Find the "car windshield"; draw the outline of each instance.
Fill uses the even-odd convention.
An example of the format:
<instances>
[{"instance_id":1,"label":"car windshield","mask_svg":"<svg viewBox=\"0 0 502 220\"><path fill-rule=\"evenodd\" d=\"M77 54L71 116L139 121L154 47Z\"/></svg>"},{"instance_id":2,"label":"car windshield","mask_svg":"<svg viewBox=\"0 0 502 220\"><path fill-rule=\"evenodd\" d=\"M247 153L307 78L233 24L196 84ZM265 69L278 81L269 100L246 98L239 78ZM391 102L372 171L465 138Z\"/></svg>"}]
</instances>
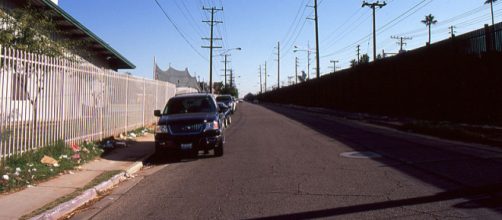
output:
<instances>
[{"instance_id":1,"label":"car windshield","mask_svg":"<svg viewBox=\"0 0 502 220\"><path fill-rule=\"evenodd\" d=\"M221 102L227 102L232 101L232 100L231 96L218 96L216 99L216 101Z\"/></svg>"},{"instance_id":2,"label":"car windshield","mask_svg":"<svg viewBox=\"0 0 502 220\"><path fill-rule=\"evenodd\" d=\"M183 98L175 98L170 100L166 106L163 113L168 115L177 114L196 113L211 112L215 112L216 108L212 102L209 97L185 97Z\"/></svg>"}]
</instances>

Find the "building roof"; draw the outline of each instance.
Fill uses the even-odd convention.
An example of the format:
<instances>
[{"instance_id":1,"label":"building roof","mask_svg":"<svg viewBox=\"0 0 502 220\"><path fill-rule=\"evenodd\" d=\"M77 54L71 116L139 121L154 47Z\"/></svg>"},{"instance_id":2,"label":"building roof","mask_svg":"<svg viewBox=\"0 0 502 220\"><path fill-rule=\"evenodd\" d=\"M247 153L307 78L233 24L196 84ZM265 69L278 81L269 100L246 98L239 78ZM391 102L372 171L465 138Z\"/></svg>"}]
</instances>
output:
<instances>
[{"instance_id":1,"label":"building roof","mask_svg":"<svg viewBox=\"0 0 502 220\"><path fill-rule=\"evenodd\" d=\"M164 81L172 83L176 85L176 87L185 87L192 88L196 89L200 91L200 87L195 77L192 77L187 68L183 71L177 70L171 67L169 67L169 69L165 71L161 70L155 63L155 75L157 80Z\"/></svg>"},{"instance_id":2,"label":"building roof","mask_svg":"<svg viewBox=\"0 0 502 220\"><path fill-rule=\"evenodd\" d=\"M58 27L68 33L71 38L78 38L89 42L88 49L93 55L107 63L112 69L134 69L135 65L133 64L118 52L75 19L67 13L56 4L50 0L17 0L13 2L18 5L25 5L30 3L34 6L55 12L51 14Z\"/></svg>"}]
</instances>

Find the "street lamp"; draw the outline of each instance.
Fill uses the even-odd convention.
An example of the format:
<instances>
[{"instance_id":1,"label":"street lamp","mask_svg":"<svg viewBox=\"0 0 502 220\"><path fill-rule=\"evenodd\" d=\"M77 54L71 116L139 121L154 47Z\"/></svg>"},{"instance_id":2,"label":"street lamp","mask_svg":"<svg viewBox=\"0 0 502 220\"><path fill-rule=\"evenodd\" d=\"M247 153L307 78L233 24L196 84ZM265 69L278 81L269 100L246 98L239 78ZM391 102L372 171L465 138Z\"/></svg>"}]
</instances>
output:
<instances>
[{"instance_id":1,"label":"street lamp","mask_svg":"<svg viewBox=\"0 0 502 220\"><path fill-rule=\"evenodd\" d=\"M304 49L299 49L299 47L295 45L294 48L296 48L292 51L294 52L303 51L303 52L307 52L307 60L308 58L307 67L307 78L310 79L310 57L312 50L310 48Z\"/></svg>"},{"instance_id":2,"label":"street lamp","mask_svg":"<svg viewBox=\"0 0 502 220\"><path fill-rule=\"evenodd\" d=\"M224 50L223 52L218 55L223 56L224 56L224 75L225 79L224 84L225 88L227 85L227 65L228 61L227 60L228 54L226 54L230 51L235 50L239 50L239 51L243 49L239 47L235 48L232 48Z\"/></svg>"}]
</instances>

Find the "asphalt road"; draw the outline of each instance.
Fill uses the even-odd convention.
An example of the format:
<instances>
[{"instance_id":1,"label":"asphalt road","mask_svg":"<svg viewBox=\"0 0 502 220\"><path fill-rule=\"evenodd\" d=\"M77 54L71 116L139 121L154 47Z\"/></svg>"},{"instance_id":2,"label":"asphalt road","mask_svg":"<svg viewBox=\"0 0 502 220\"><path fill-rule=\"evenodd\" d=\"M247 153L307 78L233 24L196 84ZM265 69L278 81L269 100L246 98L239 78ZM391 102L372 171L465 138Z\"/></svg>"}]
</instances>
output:
<instances>
[{"instance_id":1,"label":"asphalt road","mask_svg":"<svg viewBox=\"0 0 502 220\"><path fill-rule=\"evenodd\" d=\"M151 160L154 165L144 171L136 178L120 186L115 193L104 199L105 205L101 204L99 211L81 213L75 218L114 219L228 219L273 218L295 219L314 218L386 219L391 218L419 219L456 218L500 219L502 215L502 151L482 146L474 146L408 134L387 129L344 120L328 115L289 107L265 106L242 103L233 118L233 123L226 133L225 155L221 157L202 157L198 159L173 162L156 157ZM370 158L351 158L340 155L352 151L370 152L354 156L377 156Z\"/></svg>"}]
</instances>

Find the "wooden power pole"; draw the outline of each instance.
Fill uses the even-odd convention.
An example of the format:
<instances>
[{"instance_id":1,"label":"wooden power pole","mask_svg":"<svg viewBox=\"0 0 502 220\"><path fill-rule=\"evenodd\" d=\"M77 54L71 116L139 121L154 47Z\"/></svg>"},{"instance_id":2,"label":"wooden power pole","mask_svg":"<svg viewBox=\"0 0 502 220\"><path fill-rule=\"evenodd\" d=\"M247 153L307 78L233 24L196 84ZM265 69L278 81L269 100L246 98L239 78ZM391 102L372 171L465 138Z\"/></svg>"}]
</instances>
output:
<instances>
[{"instance_id":1,"label":"wooden power pole","mask_svg":"<svg viewBox=\"0 0 502 220\"><path fill-rule=\"evenodd\" d=\"M365 6L372 8L373 16L373 60L376 60L377 55L376 54L376 20L375 11L377 7L381 8L387 5L385 1L382 3L381 3L378 1L374 3L367 3L365 0L362 5L362 7L367 7Z\"/></svg>"},{"instance_id":2,"label":"wooden power pole","mask_svg":"<svg viewBox=\"0 0 502 220\"><path fill-rule=\"evenodd\" d=\"M210 49L210 53L209 60L210 58L209 77L209 81L210 93L213 93L212 71L213 69L213 49L218 48L223 48L220 46L214 46L213 42L215 41L213 40L223 40L220 38L214 38L214 28L215 24L222 23L224 22L220 21L215 21L214 18L214 14L218 11L223 11L223 8L217 8L213 7L209 8L203 7L203 10L210 11L211 15L211 20L209 21L202 21L209 24L210 26L210 37L208 38L202 38L205 40L209 40L210 44L209 46L202 46L202 48L208 48Z\"/></svg>"}]
</instances>

